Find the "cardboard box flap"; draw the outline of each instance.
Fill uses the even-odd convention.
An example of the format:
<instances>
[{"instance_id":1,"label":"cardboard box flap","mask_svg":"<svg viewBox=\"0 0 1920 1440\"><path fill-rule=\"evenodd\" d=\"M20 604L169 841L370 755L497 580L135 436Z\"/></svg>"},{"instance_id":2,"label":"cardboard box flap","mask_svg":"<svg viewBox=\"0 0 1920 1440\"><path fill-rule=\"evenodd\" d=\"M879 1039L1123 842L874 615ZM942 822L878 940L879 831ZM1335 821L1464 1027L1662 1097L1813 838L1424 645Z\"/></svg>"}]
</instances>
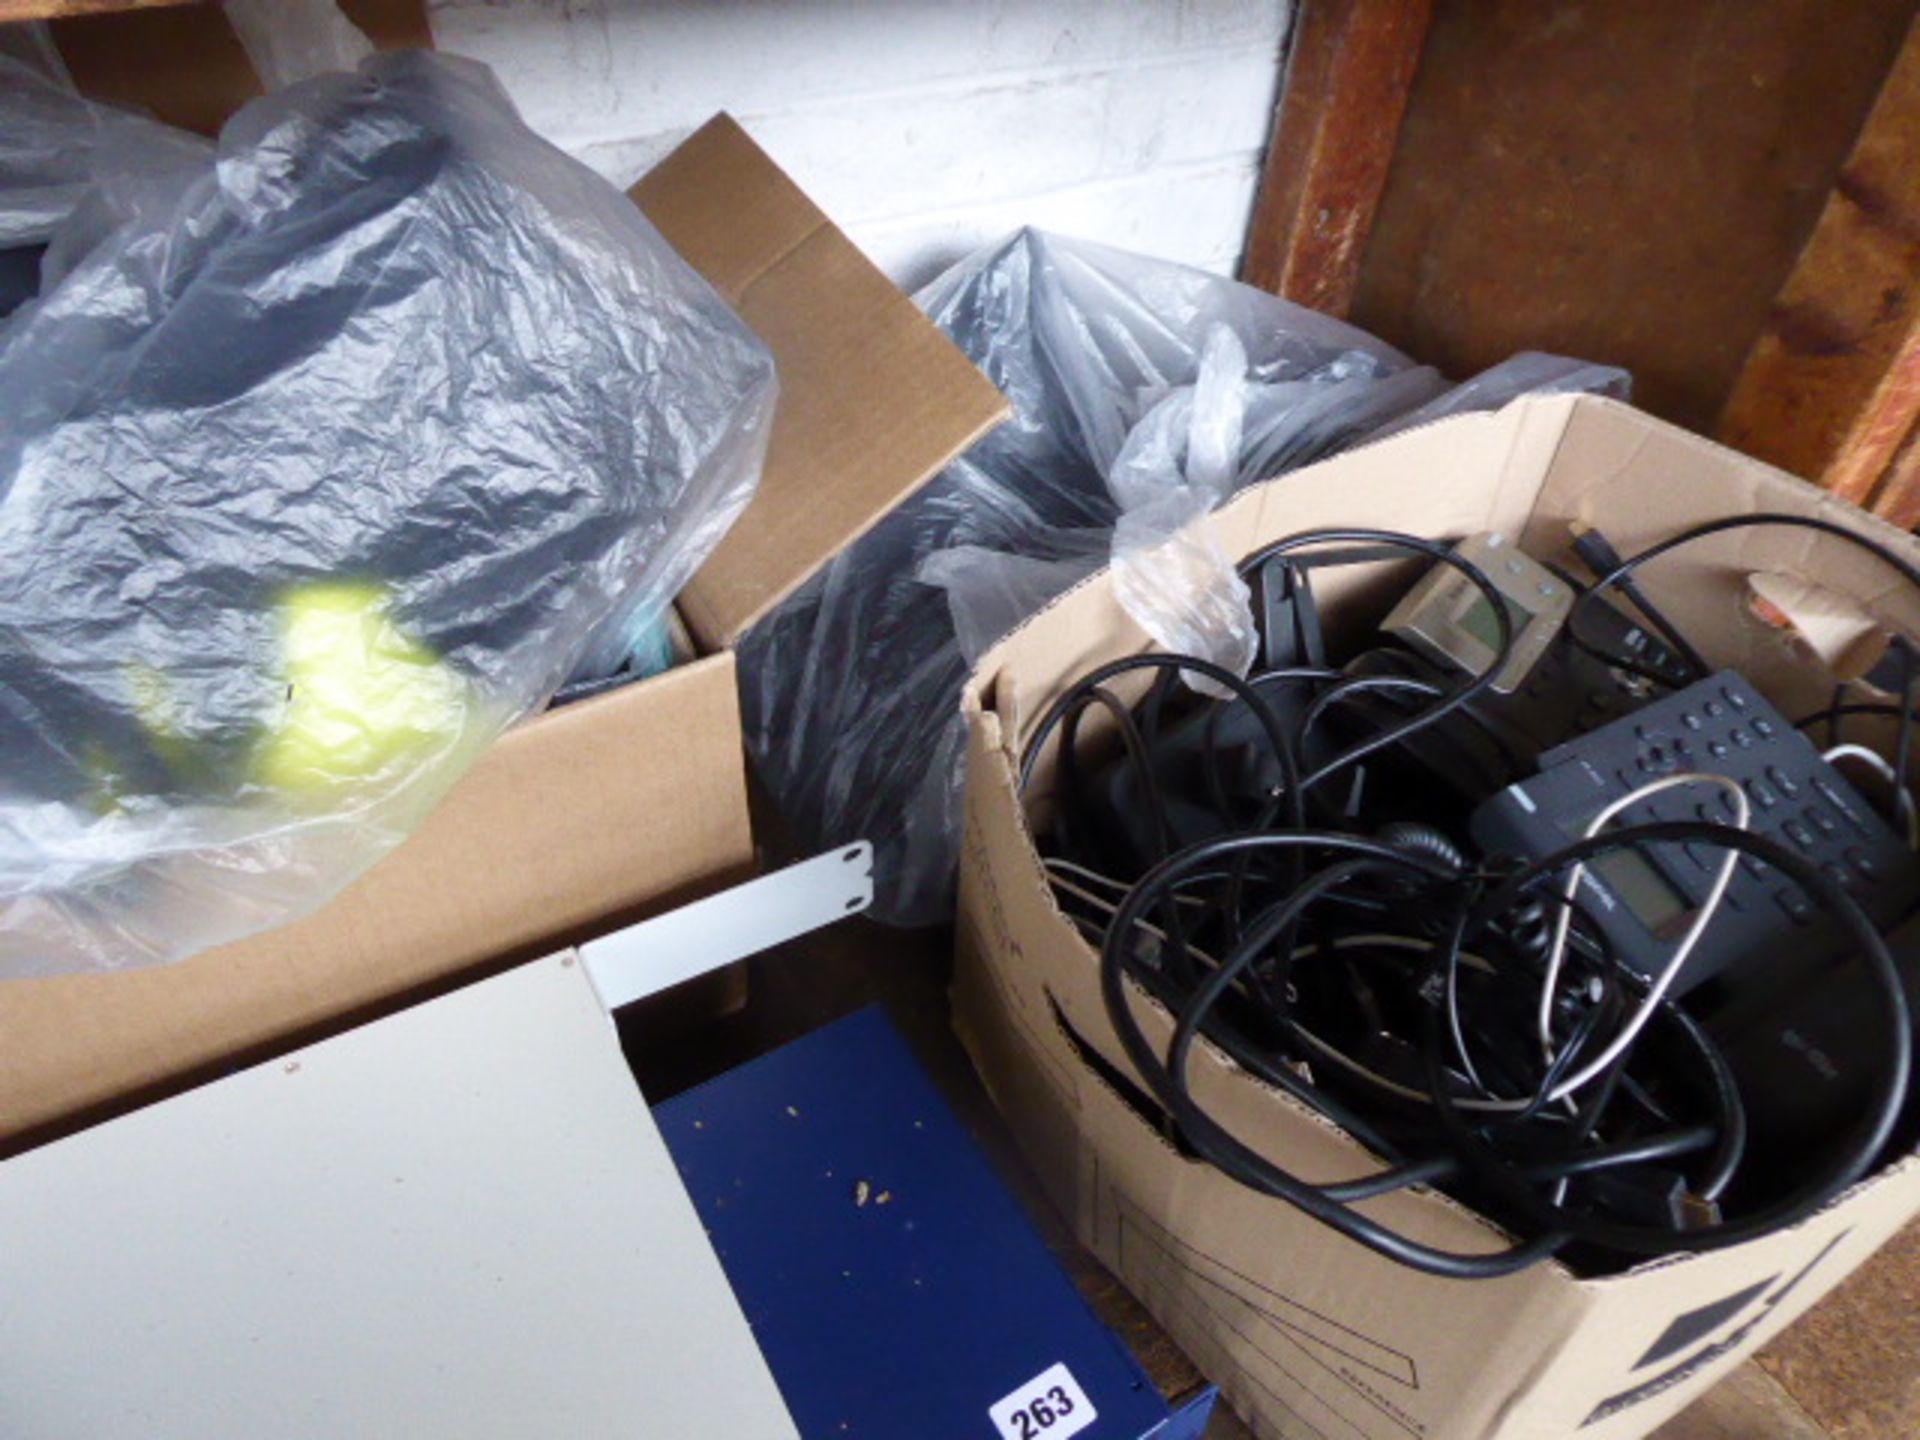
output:
<instances>
[{"instance_id":1,"label":"cardboard box flap","mask_svg":"<svg viewBox=\"0 0 1920 1440\"><path fill-rule=\"evenodd\" d=\"M1770 513L1805 517L1849 530L1899 555L1911 549L1911 536L1801 479L1606 399L1578 402L1522 543L1534 554L1551 554L1566 545L1572 523L1599 524L1623 556L1698 525L1731 516ZM1889 631L1920 635L1920 594L1904 575L1839 537L1802 527L1736 529L1697 541L1650 564L1638 579L1684 633L1694 636L1710 663L1739 669L1790 715L1809 713L1827 703L1836 675L1804 632L1795 633L1766 623L1752 610L1755 591L1771 584L1799 587L1838 614L1850 612L1870 640Z\"/></svg>"},{"instance_id":2,"label":"cardboard box flap","mask_svg":"<svg viewBox=\"0 0 1920 1440\"><path fill-rule=\"evenodd\" d=\"M735 881L750 870L753 856L731 655L721 655L547 714L507 731L408 840L319 911L300 920L174 964L119 972L0 982L0 1152L37 1128L193 1078L337 1023L356 1019L507 959L541 951Z\"/></svg>"},{"instance_id":3,"label":"cardboard box flap","mask_svg":"<svg viewBox=\"0 0 1920 1440\"><path fill-rule=\"evenodd\" d=\"M667 239L729 301L775 353L780 393L766 467L757 498L681 595L680 605L700 645L711 650L728 644L1008 413L1006 399L824 215L729 116L720 115L694 134L629 192Z\"/></svg>"}]
</instances>

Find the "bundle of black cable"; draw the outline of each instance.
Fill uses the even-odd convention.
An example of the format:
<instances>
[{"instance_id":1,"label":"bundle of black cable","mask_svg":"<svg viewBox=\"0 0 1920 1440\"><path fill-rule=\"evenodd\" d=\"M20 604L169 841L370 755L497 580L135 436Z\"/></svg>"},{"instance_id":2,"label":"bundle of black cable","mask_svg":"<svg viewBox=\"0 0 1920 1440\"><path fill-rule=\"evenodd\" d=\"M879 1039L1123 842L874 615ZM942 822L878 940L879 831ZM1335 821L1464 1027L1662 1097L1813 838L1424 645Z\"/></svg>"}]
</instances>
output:
<instances>
[{"instance_id":1,"label":"bundle of black cable","mask_svg":"<svg viewBox=\"0 0 1920 1440\"><path fill-rule=\"evenodd\" d=\"M1802 1219L1869 1171L1901 1113L1910 1061L1906 1007L1886 942L1856 904L1816 867L1761 836L1707 821L1612 828L1529 865L1469 852L1459 791L1501 786L1515 776L1434 776L1431 746L1408 749L1407 740L1461 721L1507 659L1513 624L1490 579L1443 544L1388 532L1323 529L1283 540L1245 563L1327 545L1393 546L1456 567L1489 598L1500 632L1497 659L1458 683L1304 666L1242 678L1195 657L1151 653L1110 662L1080 679L1046 711L1026 749L1021 782L1029 797L1043 757L1054 761L1042 859L1064 911L1100 946L1104 1003L1128 1059L1176 1140L1239 1182L1292 1204L1359 1243L1423 1271L1463 1278L1503 1275L1553 1254L1585 1273L1612 1271L1647 1257L1733 1245ZM1726 1061L1685 1008L1619 961L1566 882L1570 869L1610 851L1658 841L1695 841L1753 855L1842 919L1888 1001L1881 1034L1860 1037L1886 1054L1879 1094L1829 1152L1789 1178L1743 1176L1746 1117ZM1380 1158L1379 1171L1339 1183L1308 1183L1209 1115L1188 1088L1188 1058L1203 1038L1248 1073L1322 1113ZM1356 1209L1356 1202L1416 1184L1442 1188L1508 1230L1512 1243L1488 1254L1447 1253L1415 1241ZM1091 784L1081 737L1089 714L1103 715L1119 754ZM1164 1049L1147 1039L1139 996L1159 1003L1174 1022ZM1184 674L1230 698L1206 700L1176 682ZM1119 690L1151 674L1151 687L1131 706Z\"/></svg>"}]
</instances>

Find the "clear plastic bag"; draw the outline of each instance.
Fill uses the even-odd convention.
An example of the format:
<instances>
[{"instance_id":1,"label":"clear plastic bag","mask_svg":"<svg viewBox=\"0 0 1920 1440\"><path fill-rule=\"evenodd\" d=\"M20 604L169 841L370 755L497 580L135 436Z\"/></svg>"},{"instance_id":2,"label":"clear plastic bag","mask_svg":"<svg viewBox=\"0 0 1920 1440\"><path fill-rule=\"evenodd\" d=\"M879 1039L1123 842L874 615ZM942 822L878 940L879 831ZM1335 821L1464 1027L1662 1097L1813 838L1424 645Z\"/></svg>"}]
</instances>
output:
<instances>
[{"instance_id":1,"label":"clear plastic bag","mask_svg":"<svg viewBox=\"0 0 1920 1440\"><path fill-rule=\"evenodd\" d=\"M240 111L220 138L217 165L166 192L151 185L62 281L0 330L0 815L0 977L108 968L183 956L307 913L398 843L487 744L585 663L615 667L752 496L776 394L771 354L623 195L527 130L485 68L449 57L399 53L288 88Z\"/></svg>"},{"instance_id":2,"label":"clear plastic bag","mask_svg":"<svg viewBox=\"0 0 1920 1440\"><path fill-rule=\"evenodd\" d=\"M257 77L269 91L334 71L352 71L375 52L366 35L349 20L335 0L222 0L222 8Z\"/></svg>"},{"instance_id":3,"label":"clear plastic bag","mask_svg":"<svg viewBox=\"0 0 1920 1440\"><path fill-rule=\"evenodd\" d=\"M931 317L1009 397L1013 417L886 518L745 637L739 651L747 740L758 770L804 843L822 848L862 835L876 843L876 916L898 924L933 924L947 918L960 833L965 733L957 703L972 661L1018 622L1103 564L1115 566L1117 595L1158 643L1244 669L1255 638L1247 595L1213 534L1208 513L1235 490L1346 448L1409 418L1498 405L1537 384L1623 391L1623 371L1526 356L1451 391L1442 377L1350 325L1210 274L1028 229L960 264L918 298Z\"/></svg>"},{"instance_id":4,"label":"clear plastic bag","mask_svg":"<svg viewBox=\"0 0 1920 1440\"><path fill-rule=\"evenodd\" d=\"M175 170L203 168L211 159L212 147L204 139L126 110L86 100L77 93L51 45L36 27L3 27L7 42L0 50L0 249L44 245L94 187L119 176L158 175Z\"/></svg>"}]
</instances>

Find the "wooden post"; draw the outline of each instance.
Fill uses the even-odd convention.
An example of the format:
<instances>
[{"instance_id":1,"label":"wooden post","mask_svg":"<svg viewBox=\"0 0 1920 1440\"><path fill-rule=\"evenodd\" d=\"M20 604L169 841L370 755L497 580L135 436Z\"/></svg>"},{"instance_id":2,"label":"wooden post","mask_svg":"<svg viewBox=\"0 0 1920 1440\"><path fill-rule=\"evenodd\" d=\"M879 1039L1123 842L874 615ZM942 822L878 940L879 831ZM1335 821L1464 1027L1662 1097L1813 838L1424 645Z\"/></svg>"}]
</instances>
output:
<instances>
[{"instance_id":1,"label":"wooden post","mask_svg":"<svg viewBox=\"0 0 1920 1440\"><path fill-rule=\"evenodd\" d=\"M1920 425L1908 434L1889 466L1871 502L1871 508L1883 518L1909 531L1920 527Z\"/></svg>"},{"instance_id":2,"label":"wooden post","mask_svg":"<svg viewBox=\"0 0 1920 1440\"><path fill-rule=\"evenodd\" d=\"M1720 422L1724 441L1818 482L1855 503L1906 514L1913 501L1886 491L1884 479L1920 415L1920 20L1909 31L1809 241L1797 261L1733 389ZM1916 478L1911 457L1896 478L1903 487Z\"/></svg>"},{"instance_id":3,"label":"wooden post","mask_svg":"<svg viewBox=\"0 0 1920 1440\"><path fill-rule=\"evenodd\" d=\"M1381 196L1431 14L1431 0L1297 0L1294 37L1249 238L1243 274L1247 282L1317 309L1344 316L1352 300L1364 248Z\"/></svg>"}]
</instances>

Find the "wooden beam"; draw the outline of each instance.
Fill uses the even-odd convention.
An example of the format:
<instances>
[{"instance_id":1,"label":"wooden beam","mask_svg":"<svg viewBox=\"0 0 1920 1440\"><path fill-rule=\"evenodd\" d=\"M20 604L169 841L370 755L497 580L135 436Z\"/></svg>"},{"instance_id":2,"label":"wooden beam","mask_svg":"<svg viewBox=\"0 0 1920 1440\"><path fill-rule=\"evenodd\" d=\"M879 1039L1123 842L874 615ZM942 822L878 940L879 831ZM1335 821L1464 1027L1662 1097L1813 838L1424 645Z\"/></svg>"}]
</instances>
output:
<instances>
[{"instance_id":1,"label":"wooden beam","mask_svg":"<svg viewBox=\"0 0 1920 1440\"><path fill-rule=\"evenodd\" d=\"M19 21L68 18L78 16L97 15L130 10L168 7L198 2L198 0L0 0L0 23Z\"/></svg>"},{"instance_id":2,"label":"wooden beam","mask_svg":"<svg viewBox=\"0 0 1920 1440\"><path fill-rule=\"evenodd\" d=\"M1920 529L1920 424L1908 435L1888 467L1870 503L1870 508L1883 518L1905 529Z\"/></svg>"},{"instance_id":3,"label":"wooden beam","mask_svg":"<svg viewBox=\"0 0 1920 1440\"><path fill-rule=\"evenodd\" d=\"M1726 442L1818 482L1855 503L1868 504L1920 415L1920 20L1914 22L1806 246L1785 284L1728 400L1718 429Z\"/></svg>"},{"instance_id":4,"label":"wooden beam","mask_svg":"<svg viewBox=\"0 0 1920 1440\"><path fill-rule=\"evenodd\" d=\"M1298 0L1293 40L1246 251L1244 278L1252 284L1329 313L1345 315L1353 296L1366 239L1378 207L1431 14L1431 0Z\"/></svg>"},{"instance_id":5,"label":"wooden beam","mask_svg":"<svg viewBox=\"0 0 1920 1440\"><path fill-rule=\"evenodd\" d=\"M114 15L75 16L53 23L52 36L79 90L89 97L136 107L167 123L214 136L235 111L260 94L263 88L221 5L193 4ZM423 0L341 0L341 10L380 49L433 47Z\"/></svg>"}]
</instances>

